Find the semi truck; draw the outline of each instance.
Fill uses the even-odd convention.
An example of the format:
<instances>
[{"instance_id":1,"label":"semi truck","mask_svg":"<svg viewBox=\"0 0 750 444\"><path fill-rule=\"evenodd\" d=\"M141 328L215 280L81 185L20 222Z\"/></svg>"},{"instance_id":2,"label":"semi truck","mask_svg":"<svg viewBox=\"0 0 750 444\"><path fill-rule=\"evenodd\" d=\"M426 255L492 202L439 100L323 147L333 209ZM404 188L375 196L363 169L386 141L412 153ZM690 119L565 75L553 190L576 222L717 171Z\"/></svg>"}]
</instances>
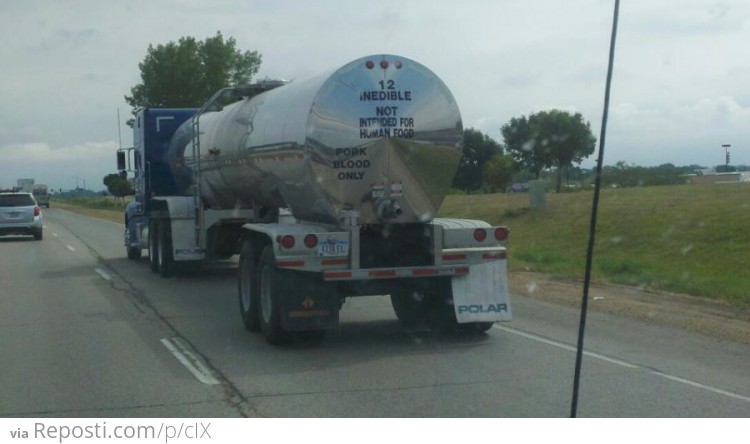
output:
<instances>
[{"instance_id":1,"label":"semi truck","mask_svg":"<svg viewBox=\"0 0 750 444\"><path fill-rule=\"evenodd\" d=\"M305 80L264 82L221 89L199 109L139 109L134 121L134 147L118 150L118 169L125 178L132 171L136 198L125 210L125 243L128 259L138 260L147 249L150 270L165 277L191 271L197 265L238 255L238 308L245 329L261 333L269 344L281 344L298 339L318 339L339 325L339 312L347 297L389 295L396 316L406 327L484 333L497 321L511 321L506 262L509 228L475 220L435 217L450 187L462 154L463 126L458 106L447 86L430 69L408 58L390 54L366 56Z\"/></svg>"},{"instance_id":2,"label":"semi truck","mask_svg":"<svg viewBox=\"0 0 750 444\"><path fill-rule=\"evenodd\" d=\"M43 206L47 208L50 206L49 201L49 195L48 186L45 184L33 184L33 194L35 199L40 207Z\"/></svg>"}]
</instances>

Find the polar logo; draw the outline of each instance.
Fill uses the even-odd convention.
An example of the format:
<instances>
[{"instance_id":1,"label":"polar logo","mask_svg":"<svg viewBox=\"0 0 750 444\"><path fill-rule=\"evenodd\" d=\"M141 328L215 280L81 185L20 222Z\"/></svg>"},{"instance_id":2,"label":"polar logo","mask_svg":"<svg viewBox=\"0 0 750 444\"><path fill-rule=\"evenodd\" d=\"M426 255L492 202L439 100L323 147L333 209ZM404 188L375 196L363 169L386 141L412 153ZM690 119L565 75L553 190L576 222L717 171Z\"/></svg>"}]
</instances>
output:
<instances>
[{"instance_id":1,"label":"polar logo","mask_svg":"<svg viewBox=\"0 0 750 444\"><path fill-rule=\"evenodd\" d=\"M490 313L507 312L508 310L507 304L490 304L486 306L478 304L466 305L458 305L458 314L465 313Z\"/></svg>"}]
</instances>

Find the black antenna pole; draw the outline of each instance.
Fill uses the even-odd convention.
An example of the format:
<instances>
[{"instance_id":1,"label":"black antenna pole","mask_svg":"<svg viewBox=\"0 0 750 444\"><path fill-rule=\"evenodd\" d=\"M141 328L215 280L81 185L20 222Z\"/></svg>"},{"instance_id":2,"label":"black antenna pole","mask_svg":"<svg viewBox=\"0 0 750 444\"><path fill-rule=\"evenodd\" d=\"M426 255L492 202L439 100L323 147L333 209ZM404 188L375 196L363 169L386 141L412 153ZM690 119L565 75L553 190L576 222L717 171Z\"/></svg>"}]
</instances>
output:
<instances>
[{"instance_id":1,"label":"black antenna pole","mask_svg":"<svg viewBox=\"0 0 750 444\"><path fill-rule=\"evenodd\" d=\"M581 310L577 348L573 392L570 417L574 419L577 415L577 410L581 367L582 361L584 336L589 294L590 281L596 230L598 207L601 184L601 178L609 104L610 100L610 92L614 60L615 45L619 13L619 0L615 0L613 22L610 45L608 67L605 91L604 107L602 119L599 150L596 169L594 194L590 225L582 303Z\"/></svg>"}]
</instances>

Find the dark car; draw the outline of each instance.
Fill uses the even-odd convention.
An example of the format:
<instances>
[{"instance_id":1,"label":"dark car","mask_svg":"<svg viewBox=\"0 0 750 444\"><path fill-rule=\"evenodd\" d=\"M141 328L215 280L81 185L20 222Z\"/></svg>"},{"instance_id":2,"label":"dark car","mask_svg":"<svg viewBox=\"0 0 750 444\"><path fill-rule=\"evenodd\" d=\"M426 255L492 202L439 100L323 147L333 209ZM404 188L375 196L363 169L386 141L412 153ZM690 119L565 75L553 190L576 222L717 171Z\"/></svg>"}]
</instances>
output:
<instances>
[{"instance_id":1,"label":"dark car","mask_svg":"<svg viewBox=\"0 0 750 444\"><path fill-rule=\"evenodd\" d=\"M32 194L27 192L0 192L0 236L5 235L33 235L36 240L41 240L43 236L42 212Z\"/></svg>"}]
</instances>

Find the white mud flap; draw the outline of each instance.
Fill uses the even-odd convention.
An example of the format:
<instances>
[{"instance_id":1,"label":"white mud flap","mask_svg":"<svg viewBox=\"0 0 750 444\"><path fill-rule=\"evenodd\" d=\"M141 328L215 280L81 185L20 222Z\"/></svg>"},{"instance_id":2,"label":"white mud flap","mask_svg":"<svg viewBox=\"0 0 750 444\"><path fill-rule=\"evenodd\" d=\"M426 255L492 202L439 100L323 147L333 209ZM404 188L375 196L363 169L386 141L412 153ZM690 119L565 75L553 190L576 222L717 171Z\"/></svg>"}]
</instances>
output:
<instances>
[{"instance_id":1,"label":"white mud flap","mask_svg":"<svg viewBox=\"0 0 750 444\"><path fill-rule=\"evenodd\" d=\"M464 276L457 276L452 279L452 285L454 308L458 323L481 322L510 321L512 316L508 293L508 283L507 264L505 260L497 260L471 266L469 274Z\"/></svg>"}]
</instances>

